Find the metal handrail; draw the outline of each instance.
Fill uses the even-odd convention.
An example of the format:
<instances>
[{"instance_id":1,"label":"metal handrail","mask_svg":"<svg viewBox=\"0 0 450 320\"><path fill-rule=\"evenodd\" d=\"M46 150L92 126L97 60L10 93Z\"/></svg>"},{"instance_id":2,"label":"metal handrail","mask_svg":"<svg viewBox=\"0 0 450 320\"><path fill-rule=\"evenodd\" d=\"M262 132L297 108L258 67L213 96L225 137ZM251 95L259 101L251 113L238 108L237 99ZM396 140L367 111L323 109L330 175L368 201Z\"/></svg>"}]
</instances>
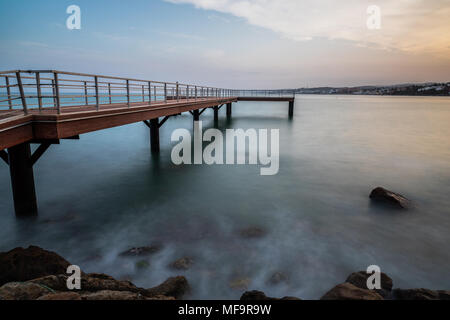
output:
<instances>
[{"instance_id":1,"label":"metal handrail","mask_svg":"<svg viewBox=\"0 0 450 320\"><path fill-rule=\"evenodd\" d=\"M24 114L28 114L30 107L35 108L40 112L47 110L56 110L59 115L62 106L93 106L98 111L102 105L125 104L129 107L135 106L150 105L156 103L166 103L170 101L191 100L195 101L203 99L261 95L266 96L279 96L294 95L294 90L241 90L220 88L175 82L167 82L91 74L50 70L12 70L8 71L0 71L0 97L7 97L0 100L0 111L8 110L13 111L22 110Z\"/></svg>"}]
</instances>

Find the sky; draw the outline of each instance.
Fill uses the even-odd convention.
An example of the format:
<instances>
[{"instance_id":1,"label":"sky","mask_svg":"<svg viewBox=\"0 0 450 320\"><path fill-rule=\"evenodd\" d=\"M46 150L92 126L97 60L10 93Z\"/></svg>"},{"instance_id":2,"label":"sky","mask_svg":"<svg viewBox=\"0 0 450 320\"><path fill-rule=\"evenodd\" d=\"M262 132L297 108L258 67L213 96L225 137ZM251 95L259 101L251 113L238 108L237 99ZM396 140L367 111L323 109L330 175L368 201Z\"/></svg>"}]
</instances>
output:
<instances>
[{"instance_id":1,"label":"sky","mask_svg":"<svg viewBox=\"0 0 450 320\"><path fill-rule=\"evenodd\" d=\"M0 70L25 69L49 69L130 77L159 81L179 81L185 83L231 88L291 88L325 86L383 85L416 82L450 82L450 0L209 0L134 0L130 1L108 0L18 0L12 1L0 0ZM69 30L65 24L70 15L65 10L71 5L78 5L81 11L81 30ZM376 17L369 7L375 5L380 10L379 29L369 28L367 23Z\"/></svg>"}]
</instances>

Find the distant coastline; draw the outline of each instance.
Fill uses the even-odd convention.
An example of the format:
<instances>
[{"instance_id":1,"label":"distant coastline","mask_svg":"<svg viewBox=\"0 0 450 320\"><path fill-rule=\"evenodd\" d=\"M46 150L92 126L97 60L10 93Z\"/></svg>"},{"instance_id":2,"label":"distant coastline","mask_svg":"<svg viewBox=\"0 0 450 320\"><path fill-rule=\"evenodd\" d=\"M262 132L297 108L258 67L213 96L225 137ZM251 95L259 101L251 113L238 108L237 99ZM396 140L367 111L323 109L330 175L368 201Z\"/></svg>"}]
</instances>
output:
<instances>
[{"instance_id":1,"label":"distant coastline","mask_svg":"<svg viewBox=\"0 0 450 320\"><path fill-rule=\"evenodd\" d=\"M318 94L325 95L323 94L332 95L377 95L400 96L450 96L450 82L445 83L434 83L412 84L404 84L385 86L369 86L347 87L326 87L304 88L293 89L296 94Z\"/></svg>"}]
</instances>

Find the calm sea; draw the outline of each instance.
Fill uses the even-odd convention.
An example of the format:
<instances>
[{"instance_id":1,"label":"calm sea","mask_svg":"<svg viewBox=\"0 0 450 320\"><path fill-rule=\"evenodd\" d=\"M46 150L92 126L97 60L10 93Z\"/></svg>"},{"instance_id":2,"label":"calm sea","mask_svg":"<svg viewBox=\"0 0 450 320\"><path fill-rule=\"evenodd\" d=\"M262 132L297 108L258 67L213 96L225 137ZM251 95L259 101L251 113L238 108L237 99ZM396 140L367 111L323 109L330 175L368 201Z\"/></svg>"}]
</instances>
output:
<instances>
[{"instance_id":1,"label":"calm sea","mask_svg":"<svg viewBox=\"0 0 450 320\"><path fill-rule=\"evenodd\" d=\"M191 299L239 298L245 289L230 289L230 282L248 284L248 288L260 290L271 296L295 296L316 299L333 286L345 280L348 274L375 264L394 279L394 287L411 288L450 289L450 98L421 97L321 96L299 95L296 99L294 119L288 120L286 103L234 103L232 120L227 122L224 107L220 111L219 128L280 128L280 170L276 176L261 176L257 165L175 166L170 159L172 131L177 128L193 129L192 118L188 113L169 119L161 129L161 156L151 156L149 149L149 129L141 123L86 134L78 141L65 141L50 148L34 167L39 211L37 220L17 220L14 215L8 167L0 164L0 252L32 244L57 252L88 272L104 272L119 278L131 279L138 286L151 287L174 275L185 274L192 287ZM372 205L367 196L375 186L383 186L406 196L415 203L415 209L399 212ZM155 243L163 244L163 250L147 258L123 258L117 254L131 246L145 246ZM172 261L185 256L193 258L192 268L184 273L167 268ZM240 230L253 227L262 228L266 233L262 237L248 239L240 236ZM283 272L290 280L273 286L266 281L274 272ZM214 127L212 109L201 115L204 128ZM144 259L149 265L140 263Z\"/></svg>"}]
</instances>

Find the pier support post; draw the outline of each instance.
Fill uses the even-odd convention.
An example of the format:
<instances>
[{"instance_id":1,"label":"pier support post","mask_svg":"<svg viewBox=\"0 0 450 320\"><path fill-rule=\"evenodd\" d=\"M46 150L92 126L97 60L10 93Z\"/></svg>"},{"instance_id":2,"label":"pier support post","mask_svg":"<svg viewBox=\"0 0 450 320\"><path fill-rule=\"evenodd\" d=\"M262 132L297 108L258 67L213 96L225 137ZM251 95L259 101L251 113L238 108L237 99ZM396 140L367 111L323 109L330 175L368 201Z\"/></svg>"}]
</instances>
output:
<instances>
[{"instance_id":1,"label":"pier support post","mask_svg":"<svg viewBox=\"0 0 450 320\"><path fill-rule=\"evenodd\" d=\"M197 110L193 110L193 120L195 121L199 121L200 112L197 108Z\"/></svg>"},{"instance_id":2,"label":"pier support post","mask_svg":"<svg viewBox=\"0 0 450 320\"><path fill-rule=\"evenodd\" d=\"M31 153L30 143L24 143L8 148L8 156L14 204L16 216L33 216L37 214L37 203L35 189L33 169L33 163Z\"/></svg>"},{"instance_id":3,"label":"pier support post","mask_svg":"<svg viewBox=\"0 0 450 320\"><path fill-rule=\"evenodd\" d=\"M230 118L232 114L232 103L227 103L226 108L226 112L227 118Z\"/></svg>"},{"instance_id":4,"label":"pier support post","mask_svg":"<svg viewBox=\"0 0 450 320\"><path fill-rule=\"evenodd\" d=\"M218 116L219 108L218 106L214 106L213 108L214 112L214 122L218 122Z\"/></svg>"},{"instance_id":5,"label":"pier support post","mask_svg":"<svg viewBox=\"0 0 450 320\"><path fill-rule=\"evenodd\" d=\"M294 101L289 101L289 118L292 118L294 113Z\"/></svg>"},{"instance_id":6,"label":"pier support post","mask_svg":"<svg viewBox=\"0 0 450 320\"><path fill-rule=\"evenodd\" d=\"M157 153L160 151L160 147L159 130L159 118L155 118L150 120L150 134L151 150L152 152Z\"/></svg>"}]
</instances>

